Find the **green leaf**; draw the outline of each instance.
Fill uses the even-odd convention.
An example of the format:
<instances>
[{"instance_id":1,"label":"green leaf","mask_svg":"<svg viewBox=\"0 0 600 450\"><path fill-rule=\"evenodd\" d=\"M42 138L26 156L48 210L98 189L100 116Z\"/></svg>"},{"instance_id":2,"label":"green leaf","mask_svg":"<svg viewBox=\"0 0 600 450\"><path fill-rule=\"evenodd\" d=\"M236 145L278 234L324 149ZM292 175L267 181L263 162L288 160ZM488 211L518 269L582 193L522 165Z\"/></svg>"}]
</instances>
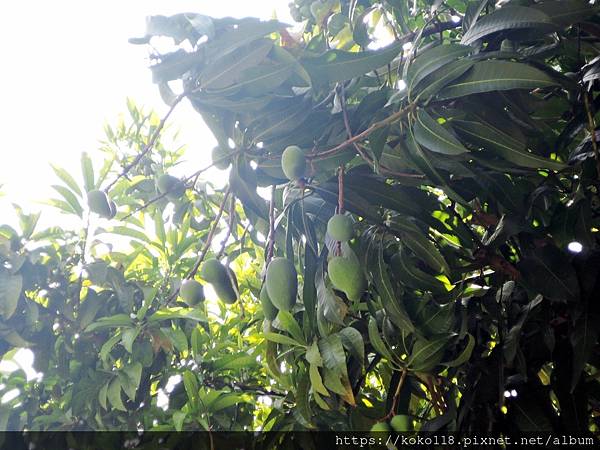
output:
<instances>
[{"instance_id":1,"label":"green leaf","mask_svg":"<svg viewBox=\"0 0 600 450\"><path fill-rule=\"evenodd\" d=\"M271 92L282 84L289 78L293 71L293 65L289 64L263 65L248 68L242 71L239 81L227 88L211 91L212 94L217 94L220 96L225 96L234 94L238 92L242 92L246 95L257 97ZM240 103L236 101L234 104Z\"/></svg>"},{"instance_id":2,"label":"green leaf","mask_svg":"<svg viewBox=\"0 0 600 450\"><path fill-rule=\"evenodd\" d=\"M448 99L486 92L519 89L534 89L558 85L558 82L542 71L526 64L508 61L494 60L476 62L466 75L451 83L441 91L439 98L444 99Z\"/></svg>"},{"instance_id":3,"label":"green leaf","mask_svg":"<svg viewBox=\"0 0 600 450\"><path fill-rule=\"evenodd\" d=\"M543 12L549 17L551 21L559 26L563 27L593 18L594 13L598 12L600 5L596 4L592 5L588 0L557 0L553 1L546 1L531 5L531 8Z\"/></svg>"},{"instance_id":4,"label":"green leaf","mask_svg":"<svg viewBox=\"0 0 600 450\"><path fill-rule=\"evenodd\" d=\"M212 364L215 370L236 370L245 368L249 368L256 365L257 363L256 357L248 354L244 352L229 355L216 359Z\"/></svg>"},{"instance_id":5,"label":"green leaf","mask_svg":"<svg viewBox=\"0 0 600 450\"><path fill-rule=\"evenodd\" d=\"M127 396L132 400L135 400L137 390L139 386L141 380L142 370L143 368L141 362L134 362L133 364L129 365L122 369L123 373L126 375L127 379L126 383L122 383L122 387Z\"/></svg>"},{"instance_id":6,"label":"green leaf","mask_svg":"<svg viewBox=\"0 0 600 450\"><path fill-rule=\"evenodd\" d=\"M52 164L51 166L56 175L61 179L70 190L82 198L82 193L77 182L75 180L66 170Z\"/></svg>"},{"instance_id":7,"label":"green leaf","mask_svg":"<svg viewBox=\"0 0 600 450\"><path fill-rule=\"evenodd\" d=\"M122 332L121 339L123 345L128 352L132 354L132 347L135 340L139 334L142 328L137 327L135 328L129 328Z\"/></svg>"},{"instance_id":8,"label":"green leaf","mask_svg":"<svg viewBox=\"0 0 600 450\"><path fill-rule=\"evenodd\" d=\"M50 186L59 193L76 213L79 217L83 217L83 209L76 197L71 191L63 186L57 185Z\"/></svg>"},{"instance_id":9,"label":"green leaf","mask_svg":"<svg viewBox=\"0 0 600 450\"><path fill-rule=\"evenodd\" d=\"M365 359L365 355L364 342L362 334L355 328L351 327L346 327L339 331L339 335L341 339L343 345L358 362L363 365Z\"/></svg>"},{"instance_id":10,"label":"green leaf","mask_svg":"<svg viewBox=\"0 0 600 450\"><path fill-rule=\"evenodd\" d=\"M447 263L435 245L426 237L421 234L415 233L403 233L401 237L403 243L414 252L416 256L423 260L431 268L438 273L444 273L449 274L450 270Z\"/></svg>"},{"instance_id":11,"label":"green leaf","mask_svg":"<svg viewBox=\"0 0 600 450\"><path fill-rule=\"evenodd\" d=\"M375 318L369 317L368 330L369 340L374 349L381 355L389 361L394 361L394 358L386 346L386 345L382 339Z\"/></svg>"},{"instance_id":12,"label":"green leaf","mask_svg":"<svg viewBox=\"0 0 600 450\"><path fill-rule=\"evenodd\" d=\"M127 411L123 403L121 396L121 383L118 377L115 377L110 383L107 390L107 397L111 405L117 410L125 412Z\"/></svg>"},{"instance_id":13,"label":"green leaf","mask_svg":"<svg viewBox=\"0 0 600 450\"><path fill-rule=\"evenodd\" d=\"M94 173L92 161L87 153L83 152L81 156L81 166L85 190L88 192L96 188L94 178Z\"/></svg>"},{"instance_id":14,"label":"green leaf","mask_svg":"<svg viewBox=\"0 0 600 450\"><path fill-rule=\"evenodd\" d=\"M99 403L103 409L108 410L107 401L107 395L108 389L110 382L105 383L100 389L98 393L98 399Z\"/></svg>"},{"instance_id":15,"label":"green leaf","mask_svg":"<svg viewBox=\"0 0 600 450\"><path fill-rule=\"evenodd\" d=\"M271 332L265 332L263 335L264 338L270 341L281 344L295 346L305 347L306 346L292 338L285 335Z\"/></svg>"},{"instance_id":16,"label":"green leaf","mask_svg":"<svg viewBox=\"0 0 600 450\"><path fill-rule=\"evenodd\" d=\"M111 336L108 340L104 342L100 350L99 355L101 361L108 363L108 356L114 347L121 339L121 334L116 334Z\"/></svg>"},{"instance_id":17,"label":"green leaf","mask_svg":"<svg viewBox=\"0 0 600 450\"><path fill-rule=\"evenodd\" d=\"M288 332L295 340L301 343L305 343L305 338L301 328L297 321L294 318L292 314L287 311L282 310L278 312L276 320L277 320L280 326L279 328L283 330Z\"/></svg>"},{"instance_id":18,"label":"green leaf","mask_svg":"<svg viewBox=\"0 0 600 450\"><path fill-rule=\"evenodd\" d=\"M317 366L311 364L309 367L309 375L313 391L326 396L330 395L323 383L323 381Z\"/></svg>"},{"instance_id":19,"label":"green leaf","mask_svg":"<svg viewBox=\"0 0 600 450\"><path fill-rule=\"evenodd\" d=\"M145 232L138 230L125 226L115 226L110 228L105 232L110 233L118 234L124 236L131 237L147 244L151 244L152 241Z\"/></svg>"},{"instance_id":20,"label":"green leaf","mask_svg":"<svg viewBox=\"0 0 600 450\"><path fill-rule=\"evenodd\" d=\"M152 323L166 320L179 319L193 320L199 322L208 322L207 318L201 310L196 308L176 307L169 307L158 310L147 318L147 323Z\"/></svg>"},{"instance_id":21,"label":"green leaf","mask_svg":"<svg viewBox=\"0 0 600 450\"><path fill-rule=\"evenodd\" d=\"M475 339L470 333L466 336L468 337L467 343L465 347L461 353L453 360L449 362L444 362L443 364L448 367L457 367L461 366L467 362L470 358L472 353L475 346Z\"/></svg>"},{"instance_id":22,"label":"green leaf","mask_svg":"<svg viewBox=\"0 0 600 450\"><path fill-rule=\"evenodd\" d=\"M85 330L87 332L91 332L103 329L110 328L115 328L123 326L128 326L132 325L132 321L128 314L117 314L115 315L101 318L89 325Z\"/></svg>"},{"instance_id":23,"label":"green leaf","mask_svg":"<svg viewBox=\"0 0 600 450\"><path fill-rule=\"evenodd\" d=\"M307 361L312 365L319 367L323 367L323 362L318 345L316 339L308 348L305 356Z\"/></svg>"},{"instance_id":24,"label":"green leaf","mask_svg":"<svg viewBox=\"0 0 600 450\"><path fill-rule=\"evenodd\" d=\"M301 62L311 77L314 84L333 83L351 79L366 74L387 64L402 52L402 43L397 43L376 51L356 52L349 52L338 50L331 50L320 56L315 58L304 58Z\"/></svg>"},{"instance_id":25,"label":"green leaf","mask_svg":"<svg viewBox=\"0 0 600 450\"><path fill-rule=\"evenodd\" d=\"M214 61L203 71L199 74L200 86L204 89L220 89L228 87L242 79L243 71L253 66L260 64L270 51L273 46L273 42L269 39L262 39L247 47L241 48L233 53L224 55L218 59Z\"/></svg>"},{"instance_id":26,"label":"green leaf","mask_svg":"<svg viewBox=\"0 0 600 450\"><path fill-rule=\"evenodd\" d=\"M460 155L469 151L447 130L435 120L423 109L418 109L416 116L416 120L414 124L414 135L417 142L432 151L447 155Z\"/></svg>"},{"instance_id":27,"label":"green leaf","mask_svg":"<svg viewBox=\"0 0 600 450\"><path fill-rule=\"evenodd\" d=\"M12 275L0 269L0 313L5 320L7 320L11 318L17 309L18 303L23 287L23 277L19 274Z\"/></svg>"},{"instance_id":28,"label":"green leaf","mask_svg":"<svg viewBox=\"0 0 600 450\"><path fill-rule=\"evenodd\" d=\"M447 291L443 283L431 275L419 269L410 259L410 258L405 251L402 251L393 257L391 261L392 268L397 280L404 285L414 289L427 290L435 294L445 294Z\"/></svg>"},{"instance_id":29,"label":"green leaf","mask_svg":"<svg viewBox=\"0 0 600 450\"><path fill-rule=\"evenodd\" d=\"M537 293L541 294L548 299L559 302L572 301L576 301L579 297L580 290L577 273L565 254L553 245L546 245L532 252L518 263L517 268L521 273L523 282L531 289Z\"/></svg>"},{"instance_id":30,"label":"green leaf","mask_svg":"<svg viewBox=\"0 0 600 450\"><path fill-rule=\"evenodd\" d=\"M410 98L413 98L413 92L424 79L431 74L436 73L449 64L462 57L468 55L472 48L458 44L449 44L447 45L440 45L426 50L419 54L411 63L407 72L407 76L405 80Z\"/></svg>"},{"instance_id":31,"label":"green leaf","mask_svg":"<svg viewBox=\"0 0 600 450\"><path fill-rule=\"evenodd\" d=\"M489 35L500 31L532 28L547 32L555 30L555 26L547 15L538 10L526 7L508 5L498 9L480 18L463 36L461 43L467 45L472 43Z\"/></svg>"},{"instance_id":32,"label":"green leaf","mask_svg":"<svg viewBox=\"0 0 600 450\"><path fill-rule=\"evenodd\" d=\"M258 39L275 32L285 27L285 24L274 20L264 21L254 18L244 18L246 19L236 20L233 28L222 33L207 43L206 48L207 56L211 58L226 55Z\"/></svg>"},{"instance_id":33,"label":"green leaf","mask_svg":"<svg viewBox=\"0 0 600 450\"><path fill-rule=\"evenodd\" d=\"M502 129L491 124L475 121L457 120L453 120L452 123L455 129L461 134L472 141L497 154L507 160L521 167L526 167L536 169L542 168L546 169L559 170L564 169L566 165L557 161L542 157L530 152L526 149L525 144L515 139Z\"/></svg>"},{"instance_id":34,"label":"green leaf","mask_svg":"<svg viewBox=\"0 0 600 450\"><path fill-rule=\"evenodd\" d=\"M369 257L367 270L369 270L373 282L381 299L383 307L392 322L402 330L409 332L415 331L415 327L410 317L405 309L401 298L396 297L387 272L387 266L384 261L383 256L383 249L380 245L375 249L371 248L369 252Z\"/></svg>"},{"instance_id":35,"label":"green leaf","mask_svg":"<svg viewBox=\"0 0 600 450\"><path fill-rule=\"evenodd\" d=\"M570 340L573 351L573 360L571 386L571 392L572 394L580 380L580 377L589 359L598 340L599 331L597 324L600 319L599 315L584 311L577 320L570 336Z\"/></svg>"},{"instance_id":36,"label":"green leaf","mask_svg":"<svg viewBox=\"0 0 600 450\"><path fill-rule=\"evenodd\" d=\"M437 95L440 90L441 90L450 83L463 75L475 64L474 60L464 58L450 63L439 69L432 74L425 78L421 84L422 90L417 89L415 95L416 99L422 99L426 101L431 97Z\"/></svg>"},{"instance_id":37,"label":"green leaf","mask_svg":"<svg viewBox=\"0 0 600 450\"><path fill-rule=\"evenodd\" d=\"M186 412L179 410L174 412L173 413L172 418L174 427L177 432L181 432L183 428L183 425L187 416L187 412Z\"/></svg>"},{"instance_id":38,"label":"green leaf","mask_svg":"<svg viewBox=\"0 0 600 450\"><path fill-rule=\"evenodd\" d=\"M464 205L469 203L464 199L449 186L448 183L437 170L432 163L426 152L417 142L411 130L409 128L406 143L407 152L410 158L422 173L426 175L432 183L442 188L447 195L454 200Z\"/></svg>"},{"instance_id":39,"label":"green leaf","mask_svg":"<svg viewBox=\"0 0 600 450\"><path fill-rule=\"evenodd\" d=\"M421 339L418 339L413 346L411 354L408 360L408 368L417 372L427 372L431 370L436 366L441 363L448 340L448 336L442 335L429 341Z\"/></svg>"},{"instance_id":40,"label":"green leaf","mask_svg":"<svg viewBox=\"0 0 600 450\"><path fill-rule=\"evenodd\" d=\"M197 378L195 374L188 370L185 370L182 376L185 390L187 394L189 404L193 411L197 411L199 404L199 386Z\"/></svg>"},{"instance_id":41,"label":"green leaf","mask_svg":"<svg viewBox=\"0 0 600 450\"><path fill-rule=\"evenodd\" d=\"M240 394L236 394L231 393L225 394L219 396L216 400L211 403L209 408L211 413L214 413L230 407L236 405L244 403L250 403L252 402L248 395Z\"/></svg>"}]
</instances>

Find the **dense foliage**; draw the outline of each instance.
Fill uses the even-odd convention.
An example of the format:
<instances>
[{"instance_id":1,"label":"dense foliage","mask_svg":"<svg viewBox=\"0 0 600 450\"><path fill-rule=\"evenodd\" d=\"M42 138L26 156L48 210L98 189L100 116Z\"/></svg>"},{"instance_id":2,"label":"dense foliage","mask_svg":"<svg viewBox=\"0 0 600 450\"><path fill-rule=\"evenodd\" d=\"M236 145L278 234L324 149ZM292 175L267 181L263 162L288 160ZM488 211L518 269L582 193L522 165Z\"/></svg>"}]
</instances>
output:
<instances>
[{"instance_id":1,"label":"dense foliage","mask_svg":"<svg viewBox=\"0 0 600 450\"><path fill-rule=\"evenodd\" d=\"M191 102L220 144L213 152L214 165L230 172L224 189L202 180L203 167L183 179L168 178L184 149L168 150L158 137L165 123L130 104L130 119L107 131L106 164L95 171L87 155L82 158L83 185L60 168L55 206L82 219L82 230L35 230L37 217L20 213L21 229L0 229L1 351L8 360L18 348L31 348L40 378L28 381L21 370L1 376L4 389L18 388L21 395L0 405L0 428L41 429L367 430L393 418L396 429L463 431L553 430L559 432L597 432L600 395L599 304L600 133L595 131L600 105L600 15L584 0L491 2L487 1L296 0L290 10L303 27L291 29L276 21L214 19L194 13L148 19L147 35L132 42L146 45L157 35L172 38L178 48L168 54L153 54L152 74L165 101L175 109L182 100ZM180 281L192 278L212 291L187 282L179 297Z\"/></svg>"}]
</instances>

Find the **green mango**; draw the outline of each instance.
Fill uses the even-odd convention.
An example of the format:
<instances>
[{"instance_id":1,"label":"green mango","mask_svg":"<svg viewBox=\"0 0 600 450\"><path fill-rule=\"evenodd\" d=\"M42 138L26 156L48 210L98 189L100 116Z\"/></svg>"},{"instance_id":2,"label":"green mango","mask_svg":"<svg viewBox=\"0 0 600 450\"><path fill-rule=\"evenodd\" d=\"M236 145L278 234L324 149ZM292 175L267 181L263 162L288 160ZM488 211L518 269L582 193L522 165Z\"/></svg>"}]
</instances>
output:
<instances>
[{"instance_id":1,"label":"green mango","mask_svg":"<svg viewBox=\"0 0 600 450\"><path fill-rule=\"evenodd\" d=\"M204 262L201 269L201 277L209 283L213 283L219 281L225 280L227 276L227 271L224 265L214 258L212 258Z\"/></svg>"},{"instance_id":2,"label":"green mango","mask_svg":"<svg viewBox=\"0 0 600 450\"><path fill-rule=\"evenodd\" d=\"M238 297L237 280L235 275L232 270L226 267L217 260L213 258L208 260L203 264L201 272L201 277L212 285L213 288L219 299L226 303L230 304L235 303Z\"/></svg>"},{"instance_id":3,"label":"green mango","mask_svg":"<svg viewBox=\"0 0 600 450\"><path fill-rule=\"evenodd\" d=\"M331 282L335 288L345 293L350 300L359 300L366 287L366 280L358 259L339 256L332 257L328 264L328 271Z\"/></svg>"},{"instance_id":4,"label":"green mango","mask_svg":"<svg viewBox=\"0 0 600 450\"><path fill-rule=\"evenodd\" d=\"M259 297L262 307L263 313L266 318L271 321L275 319L278 313L277 308L273 304L270 299L267 291L266 284L263 284L260 293Z\"/></svg>"},{"instance_id":5,"label":"green mango","mask_svg":"<svg viewBox=\"0 0 600 450\"><path fill-rule=\"evenodd\" d=\"M390 424L393 430L397 432L407 432L413 430L412 421L409 415L399 414L393 417L390 421Z\"/></svg>"},{"instance_id":6,"label":"green mango","mask_svg":"<svg viewBox=\"0 0 600 450\"><path fill-rule=\"evenodd\" d=\"M306 161L304 153L299 147L294 145L292 146L288 146L283 152L281 160L282 169L286 177L290 180L296 180L304 176L306 169Z\"/></svg>"},{"instance_id":7,"label":"green mango","mask_svg":"<svg viewBox=\"0 0 600 450\"><path fill-rule=\"evenodd\" d=\"M190 306L194 306L201 302L205 299L203 287L198 281L189 279L182 282L179 293L182 298L184 302Z\"/></svg>"},{"instance_id":8,"label":"green mango","mask_svg":"<svg viewBox=\"0 0 600 450\"><path fill-rule=\"evenodd\" d=\"M352 219L348 216L343 214L334 214L329 220L327 224L327 232L333 239L337 241L344 242L351 240L354 234L353 223Z\"/></svg>"},{"instance_id":9,"label":"green mango","mask_svg":"<svg viewBox=\"0 0 600 450\"><path fill-rule=\"evenodd\" d=\"M278 309L288 311L292 309L296 301L298 286L296 269L291 261L286 258L276 257L268 264L265 282L268 295L273 305Z\"/></svg>"},{"instance_id":10,"label":"green mango","mask_svg":"<svg viewBox=\"0 0 600 450\"><path fill-rule=\"evenodd\" d=\"M87 199L89 210L97 214L102 217L109 218L114 217L113 211L116 213L116 207L114 211L111 208L110 201L107 195L104 191L98 190L92 190L87 193Z\"/></svg>"},{"instance_id":11,"label":"green mango","mask_svg":"<svg viewBox=\"0 0 600 450\"><path fill-rule=\"evenodd\" d=\"M389 433L391 430L389 426L386 422L376 422L371 428L371 433Z\"/></svg>"},{"instance_id":12,"label":"green mango","mask_svg":"<svg viewBox=\"0 0 600 450\"><path fill-rule=\"evenodd\" d=\"M185 191L185 184L179 179L173 176L166 174L162 174L158 179L156 185L158 190L160 194L165 194L168 199L173 201L179 199L184 195Z\"/></svg>"}]
</instances>

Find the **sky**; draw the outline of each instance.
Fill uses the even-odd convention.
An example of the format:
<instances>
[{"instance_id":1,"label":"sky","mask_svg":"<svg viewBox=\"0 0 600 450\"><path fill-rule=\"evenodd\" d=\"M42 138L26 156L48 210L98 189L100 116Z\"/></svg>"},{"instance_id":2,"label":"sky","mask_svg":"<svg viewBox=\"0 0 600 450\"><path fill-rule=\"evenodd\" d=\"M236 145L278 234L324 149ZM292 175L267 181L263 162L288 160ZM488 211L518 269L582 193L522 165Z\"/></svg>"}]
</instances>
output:
<instances>
[{"instance_id":1,"label":"sky","mask_svg":"<svg viewBox=\"0 0 600 450\"><path fill-rule=\"evenodd\" d=\"M144 36L146 15L169 15L182 12L195 12L216 17L231 16L239 17L252 16L269 19L275 11L280 20L291 24L287 0L109 0L86 2L72 0L38 1L21 0L6 3L0 18L0 53L3 59L0 81L2 92L0 108L0 194L0 223L12 222L12 201L21 204L28 213L45 208L38 202L53 195L50 185L57 181L50 167L50 162L79 175L80 154L84 151L99 157L98 141L103 138L103 124L116 122L118 114L126 111L125 99L130 96L137 104L157 111L162 116L167 110L151 80L147 47L128 44L128 38ZM188 104L181 104L169 120L175 129L180 129L181 142L191 146L186 158L194 165L209 160L208 155L215 142L198 115Z\"/></svg>"},{"instance_id":2,"label":"sky","mask_svg":"<svg viewBox=\"0 0 600 450\"><path fill-rule=\"evenodd\" d=\"M140 106L156 110L162 117L168 109L151 80L147 48L128 44L128 38L144 36L146 15L169 15L184 12L195 12L215 17L233 16L238 17L252 16L270 20L275 12L281 21L292 24L286 0L109 0L85 2L72 0L36 1L21 0L4 3L0 17L0 53L3 59L0 80L2 91L0 107L0 195L0 224L15 224L11 203L19 203L27 213L43 210L40 226L67 219L39 203L54 195L50 185L58 183L49 163L63 167L79 178L81 152L88 152L92 158L102 156L98 150L105 122L115 124L119 114L126 112L126 98L130 97ZM168 123L180 131L180 143L190 146L186 157L189 167L207 162L215 141L197 113L185 102L178 106ZM12 371L20 364L31 378L37 377L31 366L33 356L29 350L21 349L12 362L0 362L0 371ZM0 403L19 393L0 392Z\"/></svg>"}]
</instances>

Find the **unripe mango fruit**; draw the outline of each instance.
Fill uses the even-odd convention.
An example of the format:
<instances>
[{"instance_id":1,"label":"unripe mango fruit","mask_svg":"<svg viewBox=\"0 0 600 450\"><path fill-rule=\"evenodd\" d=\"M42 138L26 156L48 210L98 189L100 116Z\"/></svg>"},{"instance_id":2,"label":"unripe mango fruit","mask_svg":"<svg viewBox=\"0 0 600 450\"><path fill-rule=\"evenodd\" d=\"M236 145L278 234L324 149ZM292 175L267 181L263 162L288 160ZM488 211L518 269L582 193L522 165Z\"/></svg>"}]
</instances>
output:
<instances>
[{"instance_id":1,"label":"unripe mango fruit","mask_svg":"<svg viewBox=\"0 0 600 450\"><path fill-rule=\"evenodd\" d=\"M288 146L283 152L281 160L282 169L286 177L290 180L296 180L303 177L306 170L306 161L304 153L298 146Z\"/></svg>"},{"instance_id":2,"label":"unripe mango fruit","mask_svg":"<svg viewBox=\"0 0 600 450\"><path fill-rule=\"evenodd\" d=\"M292 309L296 301L298 286L296 269L291 261L286 258L278 257L271 260L268 266L265 281L268 295L273 305L278 309L288 311Z\"/></svg>"},{"instance_id":3,"label":"unripe mango fruit","mask_svg":"<svg viewBox=\"0 0 600 450\"><path fill-rule=\"evenodd\" d=\"M278 313L277 308L273 304L270 299L267 291L266 284L263 284L260 293L259 297L262 307L263 313L266 318L271 321L275 319Z\"/></svg>"},{"instance_id":4,"label":"unripe mango fruit","mask_svg":"<svg viewBox=\"0 0 600 450\"><path fill-rule=\"evenodd\" d=\"M329 220L327 224L327 232L334 240L344 242L348 241L353 238L354 232L352 219L349 216L342 214L334 214Z\"/></svg>"},{"instance_id":5,"label":"unripe mango fruit","mask_svg":"<svg viewBox=\"0 0 600 450\"><path fill-rule=\"evenodd\" d=\"M230 304L234 304L237 300L237 293L234 287L234 283L238 284L232 279L228 279L221 282L213 282L212 284L213 288L219 299L225 303Z\"/></svg>"},{"instance_id":6,"label":"unripe mango fruit","mask_svg":"<svg viewBox=\"0 0 600 450\"><path fill-rule=\"evenodd\" d=\"M386 422L376 422L372 427L370 431L373 433L382 432L389 433L391 430L389 426Z\"/></svg>"},{"instance_id":7,"label":"unripe mango fruit","mask_svg":"<svg viewBox=\"0 0 600 450\"><path fill-rule=\"evenodd\" d=\"M203 287L200 283L195 280L187 279L182 282L179 293L182 298L184 302L190 306L194 306L201 302L205 299Z\"/></svg>"},{"instance_id":8,"label":"unripe mango fruit","mask_svg":"<svg viewBox=\"0 0 600 450\"><path fill-rule=\"evenodd\" d=\"M109 218L114 217L113 211L111 209L110 202L105 192L100 190L92 190L87 193L87 199L89 210L97 214L102 217Z\"/></svg>"},{"instance_id":9,"label":"unripe mango fruit","mask_svg":"<svg viewBox=\"0 0 600 450\"><path fill-rule=\"evenodd\" d=\"M216 168L220 170L224 170L228 168L231 163L231 159L230 155L232 151L228 148L224 148L220 146L217 146L213 148L211 155L213 164Z\"/></svg>"},{"instance_id":10,"label":"unripe mango fruit","mask_svg":"<svg viewBox=\"0 0 600 450\"><path fill-rule=\"evenodd\" d=\"M201 272L201 277L208 282L211 283L224 280L227 276L227 272L225 266L216 259L212 258L205 261L202 267Z\"/></svg>"},{"instance_id":11,"label":"unripe mango fruit","mask_svg":"<svg viewBox=\"0 0 600 450\"><path fill-rule=\"evenodd\" d=\"M158 178L157 183L157 188L160 194L166 194L166 197L171 200L176 200L184 195L185 191L185 184L179 179L173 176L167 174L163 174Z\"/></svg>"},{"instance_id":12,"label":"unripe mango fruit","mask_svg":"<svg viewBox=\"0 0 600 450\"><path fill-rule=\"evenodd\" d=\"M213 258L208 260L203 264L201 272L202 278L210 283L218 297L224 302L230 304L234 303L237 299L237 280L232 270L227 268L217 260Z\"/></svg>"},{"instance_id":13,"label":"unripe mango fruit","mask_svg":"<svg viewBox=\"0 0 600 450\"><path fill-rule=\"evenodd\" d=\"M336 256L331 258L328 264L328 271L331 282L335 288L345 293L350 300L359 300L366 287L366 281L363 272L357 259L353 258L348 258L340 256Z\"/></svg>"},{"instance_id":14,"label":"unripe mango fruit","mask_svg":"<svg viewBox=\"0 0 600 450\"><path fill-rule=\"evenodd\" d=\"M407 432L412 430L412 420L408 415L398 414L393 417L390 421L390 424L393 430L399 432Z\"/></svg>"}]
</instances>

